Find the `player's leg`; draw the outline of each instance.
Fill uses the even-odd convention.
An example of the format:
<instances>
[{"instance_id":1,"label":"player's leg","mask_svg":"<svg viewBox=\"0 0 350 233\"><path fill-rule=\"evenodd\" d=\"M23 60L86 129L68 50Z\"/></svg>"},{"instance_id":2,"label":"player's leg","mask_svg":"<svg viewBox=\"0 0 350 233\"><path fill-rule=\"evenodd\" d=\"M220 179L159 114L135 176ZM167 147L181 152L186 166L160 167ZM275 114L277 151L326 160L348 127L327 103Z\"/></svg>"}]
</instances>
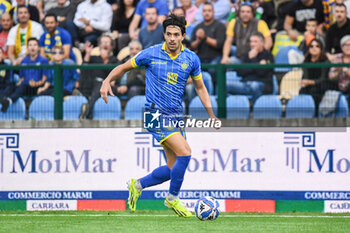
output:
<instances>
[{"instance_id":1,"label":"player's leg","mask_svg":"<svg viewBox=\"0 0 350 233\"><path fill-rule=\"evenodd\" d=\"M163 146L167 161L167 165L161 166L152 171L151 173L140 179L136 180L137 179L132 179L128 181L129 196L128 201L129 206L132 212L136 210L136 205L137 201L141 194L143 189L149 187L160 184L166 181L170 180L170 170L174 164L176 160L176 155L172 152L173 151L165 146Z\"/></svg>"},{"instance_id":2,"label":"player's leg","mask_svg":"<svg viewBox=\"0 0 350 233\"><path fill-rule=\"evenodd\" d=\"M171 181L170 182L170 187L168 196L166 198L165 204L169 207L173 209L175 213L182 217L189 217L193 215L183 206L178 197L179 192L181 188L184 178L185 173L191 158L191 150L187 142L184 137L180 134L174 134L165 141L163 143L166 147L170 149L176 156L176 160L171 170L170 177Z\"/></svg>"},{"instance_id":3,"label":"player's leg","mask_svg":"<svg viewBox=\"0 0 350 233\"><path fill-rule=\"evenodd\" d=\"M161 166L152 171L153 172L146 176L139 179L140 185L142 189L160 184L166 181L170 180L171 169L173 166L176 160L176 156L174 152L170 149L163 145L163 148L166 156L167 164L168 165Z\"/></svg>"}]
</instances>

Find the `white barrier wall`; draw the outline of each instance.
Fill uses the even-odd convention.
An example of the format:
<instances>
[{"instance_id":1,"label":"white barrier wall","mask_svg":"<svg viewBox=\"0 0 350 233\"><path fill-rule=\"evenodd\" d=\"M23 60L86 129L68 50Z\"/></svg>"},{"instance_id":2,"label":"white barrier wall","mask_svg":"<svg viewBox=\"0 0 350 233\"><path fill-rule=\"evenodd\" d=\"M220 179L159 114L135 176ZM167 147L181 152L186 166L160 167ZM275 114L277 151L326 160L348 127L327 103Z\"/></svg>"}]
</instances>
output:
<instances>
[{"instance_id":1,"label":"white barrier wall","mask_svg":"<svg viewBox=\"0 0 350 233\"><path fill-rule=\"evenodd\" d=\"M265 132L247 132L187 133L187 138L192 150L192 158L182 187L185 198L195 197L197 190L215 191L218 197L242 198L242 190L247 198L254 198L258 193L269 196L272 191L281 191L285 198L304 199L335 199L350 200L350 133L348 128L343 132L299 132L295 131ZM6 192L6 197L1 199L16 199L14 193L7 193L11 191L60 191L60 194L50 193L38 193L29 195L60 195L59 198L73 199L78 195L93 195L89 192L76 194L72 191L126 191L126 181L131 178L138 178L144 176L160 165L165 163L162 149L150 134L134 129L127 128L75 129L28 129L0 130L0 191ZM166 194L169 183L149 189L154 191L151 197L160 198Z\"/></svg>"}]
</instances>

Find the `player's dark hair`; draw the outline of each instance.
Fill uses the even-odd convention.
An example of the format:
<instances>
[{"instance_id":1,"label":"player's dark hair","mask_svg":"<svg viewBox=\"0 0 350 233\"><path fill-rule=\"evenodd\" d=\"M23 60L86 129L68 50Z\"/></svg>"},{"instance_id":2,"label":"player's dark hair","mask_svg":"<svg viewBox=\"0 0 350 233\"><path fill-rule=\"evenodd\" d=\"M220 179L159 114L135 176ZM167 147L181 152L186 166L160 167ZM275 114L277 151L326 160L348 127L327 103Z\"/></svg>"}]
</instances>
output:
<instances>
[{"instance_id":1,"label":"player's dark hair","mask_svg":"<svg viewBox=\"0 0 350 233\"><path fill-rule=\"evenodd\" d=\"M170 26L177 26L181 29L182 35L185 34L186 29L186 25L187 23L185 17L179 16L177 16L172 13L171 14L167 16L163 23L163 29L165 33L167 27Z\"/></svg>"}]
</instances>

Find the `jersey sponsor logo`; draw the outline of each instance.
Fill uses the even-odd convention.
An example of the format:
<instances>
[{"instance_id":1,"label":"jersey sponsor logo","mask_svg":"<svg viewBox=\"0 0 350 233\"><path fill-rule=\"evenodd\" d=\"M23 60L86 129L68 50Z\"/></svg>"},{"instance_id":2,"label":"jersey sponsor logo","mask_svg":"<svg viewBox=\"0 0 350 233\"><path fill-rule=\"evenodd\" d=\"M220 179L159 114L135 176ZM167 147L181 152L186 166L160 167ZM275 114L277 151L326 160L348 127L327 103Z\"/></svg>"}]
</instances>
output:
<instances>
[{"instance_id":1,"label":"jersey sponsor logo","mask_svg":"<svg viewBox=\"0 0 350 233\"><path fill-rule=\"evenodd\" d=\"M177 84L178 74L176 73L168 72L167 75L167 84L177 85L175 84Z\"/></svg>"},{"instance_id":2,"label":"jersey sponsor logo","mask_svg":"<svg viewBox=\"0 0 350 233\"><path fill-rule=\"evenodd\" d=\"M152 61L152 65L153 64L166 65L168 63L165 61Z\"/></svg>"}]
</instances>

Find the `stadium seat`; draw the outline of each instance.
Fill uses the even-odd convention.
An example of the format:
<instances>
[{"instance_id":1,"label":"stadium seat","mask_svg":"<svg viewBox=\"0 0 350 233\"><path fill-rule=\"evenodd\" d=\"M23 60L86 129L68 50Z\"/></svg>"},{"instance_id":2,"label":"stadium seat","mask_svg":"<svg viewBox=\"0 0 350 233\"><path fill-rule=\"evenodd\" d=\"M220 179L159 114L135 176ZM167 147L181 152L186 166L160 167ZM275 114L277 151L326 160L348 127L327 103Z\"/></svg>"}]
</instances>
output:
<instances>
[{"instance_id":1,"label":"stadium seat","mask_svg":"<svg viewBox=\"0 0 350 233\"><path fill-rule=\"evenodd\" d=\"M241 95L231 95L233 96L228 96L226 100L227 112L227 119L248 119L250 114L250 104L247 96Z\"/></svg>"},{"instance_id":2,"label":"stadium seat","mask_svg":"<svg viewBox=\"0 0 350 233\"><path fill-rule=\"evenodd\" d=\"M79 120L79 117L81 113L81 109L82 105L88 103L88 101L86 97L84 96L69 96L63 103L63 120Z\"/></svg>"},{"instance_id":3,"label":"stadium seat","mask_svg":"<svg viewBox=\"0 0 350 233\"><path fill-rule=\"evenodd\" d=\"M140 96L135 96L128 100L125 107L125 118L126 120L135 119L142 119L143 110L145 106L146 101L146 97L143 95L138 95Z\"/></svg>"},{"instance_id":4,"label":"stadium seat","mask_svg":"<svg viewBox=\"0 0 350 233\"><path fill-rule=\"evenodd\" d=\"M288 45L290 46L285 46L280 49L276 55L275 60L275 64L290 64L289 57L288 58L288 53L292 50L294 50L298 52L299 53L301 53L301 51L299 51L297 46L293 45ZM288 72L292 70L292 68L288 68L278 67L274 69L276 73L277 72Z\"/></svg>"},{"instance_id":5,"label":"stadium seat","mask_svg":"<svg viewBox=\"0 0 350 233\"><path fill-rule=\"evenodd\" d=\"M340 95L339 100L336 107L335 112L335 117L340 118L344 118L349 116L349 109L347 101L345 96L344 95ZM334 114L332 114L325 116L322 113L322 111L319 111L319 117L323 118L324 117L334 117ZM320 108L320 105L319 106Z\"/></svg>"},{"instance_id":6,"label":"stadium seat","mask_svg":"<svg viewBox=\"0 0 350 233\"><path fill-rule=\"evenodd\" d=\"M256 119L261 119L278 118L282 117L282 105L277 95L261 95L255 102L253 108L253 117Z\"/></svg>"},{"instance_id":7,"label":"stadium seat","mask_svg":"<svg viewBox=\"0 0 350 233\"><path fill-rule=\"evenodd\" d=\"M272 93L273 95L277 95L278 93L278 89L279 89L278 85L278 81L276 75L273 75L272 80Z\"/></svg>"},{"instance_id":8,"label":"stadium seat","mask_svg":"<svg viewBox=\"0 0 350 233\"><path fill-rule=\"evenodd\" d=\"M280 85L280 99L284 99L288 100L295 96L296 96L299 94L300 86L301 88L300 83L302 79L303 74L304 73L300 70L296 71L291 71L285 74L282 78Z\"/></svg>"},{"instance_id":9,"label":"stadium seat","mask_svg":"<svg viewBox=\"0 0 350 233\"><path fill-rule=\"evenodd\" d=\"M93 109L93 119L96 120L117 120L121 119L121 104L119 98L114 96L108 96L108 103L107 105L101 97L95 102Z\"/></svg>"},{"instance_id":10,"label":"stadium seat","mask_svg":"<svg viewBox=\"0 0 350 233\"><path fill-rule=\"evenodd\" d=\"M286 106L286 118L313 118L315 115L315 103L313 97L310 95L301 94L303 95L300 95L296 96L289 100Z\"/></svg>"},{"instance_id":11,"label":"stadium seat","mask_svg":"<svg viewBox=\"0 0 350 233\"><path fill-rule=\"evenodd\" d=\"M203 106L198 96L197 96L193 98L189 105L189 115L193 117L194 118L201 119L205 119L209 118L209 117L206 110ZM217 115L217 104L216 97L214 96L210 96L210 98L214 113Z\"/></svg>"},{"instance_id":12,"label":"stadium seat","mask_svg":"<svg viewBox=\"0 0 350 233\"><path fill-rule=\"evenodd\" d=\"M34 98L29 107L29 119L38 120L54 120L54 97L50 96L38 96Z\"/></svg>"},{"instance_id":13,"label":"stadium seat","mask_svg":"<svg viewBox=\"0 0 350 233\"><path fill-rule=\"evenodd\" d=\"M24 100L21 98L20 97L17 101L10 105L5 113L4 113L0 111L0 120L25 120L26 116L26 108ZM1 105L0 103L0 107L1 109Z\"/></svg>"},{"instance_id":14,"label":"stadium seat","mask_svg":"<svg viewBox=\"0 0 350 233\"><path fill-rule=\"evenodd\" d=\"M343 95L341 95L336 109L335 116L338 118L344 118L349 116L349 107L345 96Z\"/></svg>"}]
</instances>

